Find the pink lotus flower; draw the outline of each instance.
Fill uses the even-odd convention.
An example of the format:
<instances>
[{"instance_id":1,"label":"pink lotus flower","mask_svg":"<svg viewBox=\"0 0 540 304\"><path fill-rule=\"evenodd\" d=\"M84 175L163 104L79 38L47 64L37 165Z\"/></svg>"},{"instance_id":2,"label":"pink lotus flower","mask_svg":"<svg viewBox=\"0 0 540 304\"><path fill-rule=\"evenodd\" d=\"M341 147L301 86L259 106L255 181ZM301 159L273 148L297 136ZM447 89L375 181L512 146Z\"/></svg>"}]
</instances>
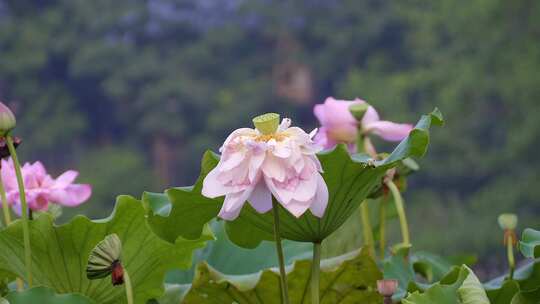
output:
<instances>
[{"instance_id":1,"label":"pink lotus flower","mask_svg":"<svg viewBox=\"0 0 540 304\"><path fill-rule=\"evenodd\" d=\"M220 150L222 154L219 164L204 179L202 194L207 197L214 198L225 195L225 199L219 215L222 219L233 220L238 216L246 200L253 208L260 213L268 212L272 207L272 194L280 204L295 216L300 217L308 208L316 217L322 217L328 202L328 189L320 173L322 169L316 154L322 149L312 141L315 131L309 134L297 127L290 127L290 119L284 119L275 132L268 134L262 134L258 129L243 128L235 130L226 140Z\"/></svg>"},{"instance_id":2,"label":"pink lotus flower","mask_svg":"<svg viewBox=\"0 0 540 304\"><path fill-rule=\"evenodd\" d=\"M314 108L314 113L322 126L316 136L315 141L327 148L331 148L339 143L346 143L352 151L353 149L358 136L358 123L354 116L350 113L349 106L356 104L365 104L366 102L358 98L351 101L341 100L337 100L332 97L328 97L323 104L317 104ZM401 124L380 120L378 113L372 106L369 106L360 123L360 130L364 135L375 134L388 141L399 141L405 138L414 127L410 124Z\"/></svg>"},{"instance_id":3,"label":"pink lotus flower","mask_svg":"<svg viewBox=\"0 0 540 304\"><path fill-rule=\"evenodd\" d=\"M92 190L90 185L84 184L73 184L79 172L71 170L64 173L55 179L48 175L42 163L38 161L32 164L28 163L24 164L21 169L23 178L28 205L31 210L42 211L47 210L49 203L55 203L63 206L74 207L79 205L86 201L90 198ZM7 195L8 202L19 215L21 211L21 207L18 186L13 162L10 158L9 160L2 160L1 172L4 185Z\"/></svg>"}]
</instances>

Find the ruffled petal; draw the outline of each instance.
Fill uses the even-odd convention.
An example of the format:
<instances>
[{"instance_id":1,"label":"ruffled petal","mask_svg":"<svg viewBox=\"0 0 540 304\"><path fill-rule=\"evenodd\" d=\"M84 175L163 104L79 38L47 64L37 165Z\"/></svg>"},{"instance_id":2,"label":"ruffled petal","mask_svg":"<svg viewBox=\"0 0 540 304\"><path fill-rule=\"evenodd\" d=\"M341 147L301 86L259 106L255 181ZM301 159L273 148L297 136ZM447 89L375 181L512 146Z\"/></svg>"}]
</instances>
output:
<instances>
[{"instance_id":1,"label":"ruffled petal","mask_svg":"<svg viewBox=\"0 0 540 304\"><path fill-rule=\"evenodd\" d=\"M262 171L266 177L274 179L279 182L283 182L286 177L286 170L285 165L284 167L285 162L278 158L272 155L267 155L264 162L262 166Z\"/></svg>"},{"instance_id":2,"label":"ruffled petal","mask_svg":"<svg viewBox=\"0 0 540 304\"><path fill-rule=\"evenodd\" d=\"M407 137L413 128L412 124L403 124L395 123L388 121L379 121L366 125L366 132L374 134L379 136L384 139L388 141L400 141Z\"/></svg>"},{"instance_id":3,"label":"ruffled petal","mask_svg":"<svg viewBox=\"0 0 540 304\"><path fill-rule=\"evenodd\" d=\"M264 179L260 179L253 191L248 199L248 201L255 210L260 213L265 213L272 209L272 196L270 190L266 186Z\"/></svg>"},{"instance_id":4,"label":"ruffled petal","mask_svg":"<svg viewBox=\"0 0 540 304\"><path fill-rule=\"evenodd\" d=\"M68 186L63 189L55 189L50 191L49 198L51 202L61 205L69 207L74 207L79 205L83 203L89 199L92 193L92 189L90 185L86 184L73 184Z\"/></svg>"},{"instance_id":5,"label":"ruffled petal","mask_svg":"<svg viewBox=\"0 0 540 304\"><path fill-rule=\"evenodd\" d=\"M312 202L310 208L312 214L320 218L322 218L327 207L329 198L329 194L327 186L324 180L320 174L317 178L318 182L317 187L317 191L315 197Z\"/></svg>"},{"instance_id":6,"label":"ruffled petal","mask_svg":"<svg viewBox=\"0 0 540 304\"><path fill-rule=\"evenodd\" d=\"M225 220L233 220L237 218L247 198L250 195L251 191L243 191L240 192L228 194L225 198L224 202L220 211L218 215L221 218Z\"/></svg>"},{"instance_id":7,"label":"ruffled petal","mask_svg":"<svg viewBox=\"0 0 540 304\"><path fill-rule=\"evenodd\" d=\"M379 116L377 112L373 106L369 106L364 115L361 122L363 128L366 128L366 126L372 123L376 122L380 120Z\"/></svg>"},{"instance_id":8,"label":"ruffled petal","mask_svg":"<svg viewBox=\"0 0 540 304\"><path fill-rule=\"evenodd\" d=\"M281 205L286 209L297 218L298 218L303 214L304 214L309 207L310 207L311 201L305 202L301 202L292 200L289 204L285 205Z\"/></svg>"},{"instance_id":9,"label":"ruffled petal","mask_svg":"<svg viewBox=\"0 0 540 304\"><path fill-rule=\"evenodd\" d=\"M318 131L313 140L317 144L321 146L325 149L330 149L337 145L337 143L334 139L330 138L327 134L328 129L325 127L320 127Z\"/></svg>"},{"instance_id":10,"label":"ruffled petal","mask_svg":"<svg viewBox=\"0 0 540 304\"><path fill-rule=\"evenodd\" d=\"M217 167L208 173L203 182L203 187L201 192L204 197L214 198L226 195L232 191L230 187L225 186L222 182L218 180L219 170Z\"/></svg>"},{"instance_id":11,"label":"ruffled petal","mask_svg":"<svg viewBox=\"0 0 540 304\"><path fill-rule=\"evenodd\" d=\"M224 153L222 156L220 163L218 164L219 170L223 172L231 169L234 168L240 164L246 157L246 153L242 151L236 151L238 152L230 153Z\"/></svg>"},{"instance_id":12,"label":"ruffled petal","mask_svg":"<svg viewBox=\"0 0 540 304\"><path fill-rule=\"evenodd\" d=\"M67 186L73 183L79 174L78 172L73 170L68 170L70 171L67 171L58 177L55 181L55 185L60 188L66 187Z\"/></svg>"}]
</instances>

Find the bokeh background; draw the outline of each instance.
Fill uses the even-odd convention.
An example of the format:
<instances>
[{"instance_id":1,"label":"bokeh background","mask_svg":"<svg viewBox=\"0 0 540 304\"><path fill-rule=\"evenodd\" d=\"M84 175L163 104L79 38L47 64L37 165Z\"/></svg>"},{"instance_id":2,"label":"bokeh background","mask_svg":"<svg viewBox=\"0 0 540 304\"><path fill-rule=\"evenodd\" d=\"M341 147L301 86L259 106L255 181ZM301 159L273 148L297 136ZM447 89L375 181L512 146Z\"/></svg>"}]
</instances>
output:
<instances>
[{"instance_id":1,"label":"bokeh background","mask_svg":"<svg viewBox=\"0 0 540 304\"><path fill-rule=\"evenodd\" d=\"M192 184L198 174L200 157L205 149L217 150L224 137L235 128L249 125L252 116L268 111L282 112L307 130L318 126L311 109L328 95L342 99L363 98L375 106L385 119L402 122L416 122L420 116L438 106L446 117L446 127L433 130L429 154L419 162L423 169L411 178L406 198L415 247L445 255L476 252L485 263L502 264L505 256L496 216L502 212L518 212L521 229L527 226L539 228L540 218L540 24L540 1L530 0L419 1L315 0L209 0L187 1L159 0L0 0L0 98L14 110L18 118L17 134L25 140L20 150L24 161L42 160L53 174L72 167L81 171L80 181L94 185L93 199L82 207L64 211L64 221L77 212L96 218L110 214L117 194L140 195L143 190L160 191L168 187ZM376 142L389 151L393 145Z\"/></svg>"}]
</instances>

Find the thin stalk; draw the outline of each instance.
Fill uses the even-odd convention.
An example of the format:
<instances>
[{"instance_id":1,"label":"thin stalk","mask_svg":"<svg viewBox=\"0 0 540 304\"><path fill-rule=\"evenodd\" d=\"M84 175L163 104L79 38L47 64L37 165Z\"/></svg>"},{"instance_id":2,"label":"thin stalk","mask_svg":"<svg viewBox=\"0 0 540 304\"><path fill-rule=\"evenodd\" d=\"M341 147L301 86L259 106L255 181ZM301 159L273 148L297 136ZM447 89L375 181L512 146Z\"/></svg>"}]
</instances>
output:
<instances>
[{"instance_id":1,"label":"thin stalk","mask_svg":"<svg viewBox=\"0 0 540 304\"><path fill-rule=\"evenodd\" d=\"M13 161L18 184L19 191L21 204L22 208L21 213L23 229L24 246L25 252L25 263L27 274L27 279L28 287L31 288L32 286L32 271L31 273L32 266L31 251L29 230L28 207L26 199L25 190L21 169L19 161L13 144L13 140L11 136L7 135L6 137L9 151Z\"/></svg>"},{"instance_id":2,"label":"thin stalk","mask_svg":"<svg viewBox=\"0 0 540 304\"><path fill-rule=\"evenodd\" d=\"M515 268L515 261L513 249L513 242L514 242L512 234L508 234L507 241L506 239L507 250L507 254L510 270L510 278L512 281L513 277Z\"/></svg>"},{"instance_id":3,"label":"thin stalk","mask_svg":"<svg viewBox=\"0 0 540 304\"><path fill-rule=\"evenodd\" d=\"M364 246L368 247L369 252L372 257L375 257L375 250L373 234L370 221L370 214L367 199L360 204L361 211L362 229Z\"/></svg>"},{"instance_id":4,"label":"thin stalk","mask_svg":"<svg viewBox=\"0 0 540 304\"><path fill-rule=\"evenodd\" d=\"M369 252L372 257L375 257L375 249L373 233L370 221L370 216L369 207L366 199L360 204L361 220L364 246L368 248ZM376 152L369 138L369 137L363 135L363 133L361 129L361 125L359 125L358 134L359 134L356 142L357 152L363 152L368 153L371 157L376 158Z\"/></svg>"},{"instance_id":5,"label":"thin stalk","mask_svg":"<svg viewBox=\"0 0 540 304\"><path fill-rule=\"evenodd\" d=\"M2 202L4 218L5 223L6 227L10 225L11 223L11 216L8 204L7 197L3 181L2 179L2 175L0 173L0 197ZM16 281L17 289L18 291L22 291L24 288L24 283L22 279L17 277Z\"/></svg>"},{"instance_id":6,"label":"thin stalk","mask_svg":"<svg viewBox=\"0 0 540 304\"><path fill-rule=\"evenodd\" d=\"M321 243L313 243L313 256L311 274L311 304L319 304L319 299L320 279L320 271L321 249Z\"/></svg>"},{"instance_id":7,"label":"thin stalk","mask_svg":"<svg viewBox=\"0 0 540 304\"><path fill-rule=\"evenodd\" d=\"M2 179L1 173L0 175L0 197L2 202L2 206L4 217L4 219L6 227L11 223L11 216L8 204L7 197Z\"/></svg>"},{"instance_id":8,"label":"thin stalk","mask_svg":"<svg viewBox=\"0 0 540 304\"><path fill-rule=\"evenodd\" d=\"M406 245L410 245L410 237L408 225L406 215L404 208L403 199L399 190L392 180L385 182L391 192L393 196L400 223L401 230L403 242Z\"/></svg>"},{"instance_id":9,"label":"thin stalk","mask_svg":"<svg viewBox=\"0 0 540 304\"><path fill-rule=\"evenodd\" d=\"M126 269L124 267L124 271L123 275L126 293L127 301L128 304L132 304L134 303L133 292L132 284L130 278L130 277Z\"/></svg>"},{"instance_id":10,"label":"thin stalk","mask_svg":"<svg viewBox=\"0 0 540 304\"><path fill-rule=\"evenodd\" d=\"M382 199L380 203L379 210L379 251L381 260L385 258L386 238L386 215L387 201L386 194Z\"/></svg>"},{"instance_id":11,"label":"thin stalk","mask_svg":"<svg viewBox=\"0 0 540 304\"><path fill-rule=\"evenodd\" d=\"M278 258L280 274L280 284L282 303L285 304L289 304L288 290L284 258L280 235L279 214L279 207L277 202L273 197L272 202L272 206L274 221L274 234L276 246L276 250Z\"/></svg>"}]
</instances>

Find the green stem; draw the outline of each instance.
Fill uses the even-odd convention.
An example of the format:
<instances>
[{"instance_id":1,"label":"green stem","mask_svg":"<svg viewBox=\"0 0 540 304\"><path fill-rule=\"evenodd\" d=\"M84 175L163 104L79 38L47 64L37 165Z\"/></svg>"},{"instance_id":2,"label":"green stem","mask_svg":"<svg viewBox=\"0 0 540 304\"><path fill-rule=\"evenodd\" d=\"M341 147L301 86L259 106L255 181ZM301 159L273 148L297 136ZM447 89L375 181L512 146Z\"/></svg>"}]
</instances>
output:
<instances>
[{"instance_id":1,"label":"green stem","mask_svg":"<svg viewBox=\"0 0 540 304\"><path fill-rule=\"evenodd\" d=\"M403 199L399 190L393 181L387 181L386 184L390 190L393 196L400 223L401 230L403 242L404 245L410 245L410 238L408 225L406 215L404 208Z\"/></svg>"},{"instance_id":2,"label":"green stem","mask_svg":"<svg viewBox=\"0 0 540 304\"><path fill-rule=\"evenodd\" d=\"M280 277L280 281L282 304L289 304L287 280L285 268L285 264L282 246L281 241L279 221L279 205L274 197L272 200L272 207L274 219L274 234L278 259L279 263Z\"/></svg>"},{"instance_id":3,"label":"green stem","mask_svg":"<svg viewBox=\"0 0 540 304\"><path fill-rule=\"evenodd\" d=\"M386 213L387 203L386 194L381 201L380 203L379 216L379 246L380 256L381 260L385 258L386 238Z\"/></svg>"},{"instance_id":4,"label":"green stem","mask_svg":"<svg viewBox=\"0 0 540 304\"><path fill-rule=\"evenodd\" d=\"M360 204L361 211L362 229L364 246L368 247L369 252L372 257L375 257L375 251L373 234L370 221L370 214L367 199Z\"/></svg>"},{"instance_id":5,"label":"green stem","mask_svg":"<svg viewBox=\"0 0 540 304\"><path fill-rule=\"evenodd\" d=\"M28 213L28 207L26 199L24 183L21 170L20 164L13 144L13 140L11 136L7 135L6 137L9 151L13 161L18 184L19 192L20 196L22 217L23 232L25 255L25 262L27 274L27 279L28 287L31 288L32 286L32 273L31 271L32 267L31 250L30 241Z\"/></svg>"},{"instance_id":6,"label":"green stem","mask_svg":"<svg viewBox=\"0 0 540 304\"><path fill-rule=\"evenodd\" d=\"M2 206L4 217L4 219L6 227L11 223L11 217L7 199L7 197L2 178L1 173L0 176L0 197L2 202Z\"/></svg>"},{"instance_id":7,"label":"green stem","mask_svg":"<svg viewBox=\"0 0 540 304\"><path fill-rule=\"evenodd\" d=\"M0 197L2 202L2 206L4 217L6 227L10 225L11 223L11 215L7 199L7 197L4 185L2 178L2 176L0 173ZM16 280L17 290L21 292L24 288L24 283L21 278L17 278Z\"/></svg>"},{"instance_id":8,"label":"green stem","mask_svg":"<svg viewBox=\"0 0 540 304\"><path fill-rule=\"evenodd\" d=\"M127 270L124 267L124 272L123 274L125 286L127 301L128 304L132 304L134 303L133 292L132 284Z\"/></svg>"},{"instance_id":9,"label":"green stem","mask_svg":"<svg viewBox=\"0 0 540 304\"><path fill-rule=\"evenodd\" d=\"M313 243L313 256L311 274L311 304L319 304L319 300L320 278L320 271L321 249L321 243Z\"/></svg>"},{"instance_id":10,"label":"green stem","mask_svg":"<svg viewBox=\"0 0 540 304\"><path fill-rule=\"evenodd\" d=\"M513 242L514 242L512 234L507 237L506 244L507 242L507 253L510 270L510 278L512 281L513 277L515 268L515 262L513 248Z\"/></svg>"}]
</instances>

